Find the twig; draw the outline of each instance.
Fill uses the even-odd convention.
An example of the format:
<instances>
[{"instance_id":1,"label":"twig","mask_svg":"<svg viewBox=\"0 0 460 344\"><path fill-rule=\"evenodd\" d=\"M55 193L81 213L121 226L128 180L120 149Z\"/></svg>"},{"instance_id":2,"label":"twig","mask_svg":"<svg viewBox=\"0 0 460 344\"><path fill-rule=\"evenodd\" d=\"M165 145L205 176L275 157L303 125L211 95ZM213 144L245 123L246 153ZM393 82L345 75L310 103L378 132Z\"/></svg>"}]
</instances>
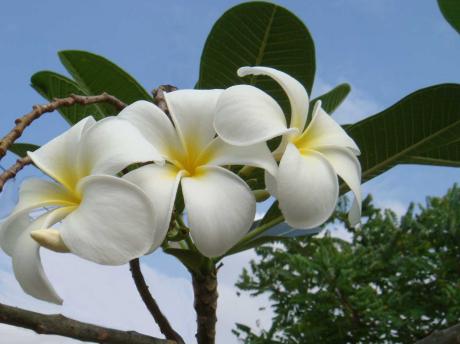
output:
<instances>
[{"instance_id":1,"label":"twig","mask_svg":"<svg viewBox=\"0 0 460 344\"><path fill-rule=\"evenodd\" d=\"M6 155L8 149L15 141L15 140L21 136L27 126L29 126L32 122L40 117L45 113L52 112L61 107L68 107L77 104L86 105L103 102L107 102L113 104L119 111L127 105L115 97L106 93L103 93L95 96L84 96L72 94L69 97L56 99L49 103L44 105L37 105L33 106L33 110L29 113L15 120L16 126L6 135L0 140L0 159Z\"/></svg>"},{"instance_id":2,"label":"twig","mask_svg":"<svg viewBox=\"0 0 460 344\"><path fill-rule=\"evenodd\" d=\"M167 339L173 340L179 344L184 344L184 340L182 338L171 326L168 320L161 311L158 305L155 300L150 293L148 285L146 283L141 270L140 267L139 259L135 259L130 262L130 268L134 282L141 297L148 310L149 310L160 329Z\"/></svg>"},{"instance_id":3,"label":"twig","mask_svg":"<svg viewBox=\"0 0 460 344\"><path fill-rule=\"evenodd\" d=\"M169 112L166 101L164 97L165 93L171 92L177 90L177 87L170 85L162 85L152 91L152 94L154 99L154 103L164 112L169 116Z\"/></svg>"},{"instance_id":4,"label":"twig","mask_svg":"<svg viewBox=\"0 0 460 344\"><path fill-rule=\"evenodd\" d=\"M86 323L71 319L59 314L47 315L34 312L18 308L0 304L0 322L6 324L20 327L32 330L39 334L58 335L90 342L117 344L174 344L171 341L160 339L145 335L132 331L122 331L108 328Z\"/></svg>"},{"instance_id":5,"label":"twig","mask_svg":"<svg viewBox=\"0 0 460 344\"><path fill-rule=\"evenodd\" d=\"M24 167L32 162L30 158L27 156L17 160L15 164L10 167L0 174L0 192L2 191L5 184L8 180L14 178L20 170L22 170Z\"/></svg>"}]
</instances>

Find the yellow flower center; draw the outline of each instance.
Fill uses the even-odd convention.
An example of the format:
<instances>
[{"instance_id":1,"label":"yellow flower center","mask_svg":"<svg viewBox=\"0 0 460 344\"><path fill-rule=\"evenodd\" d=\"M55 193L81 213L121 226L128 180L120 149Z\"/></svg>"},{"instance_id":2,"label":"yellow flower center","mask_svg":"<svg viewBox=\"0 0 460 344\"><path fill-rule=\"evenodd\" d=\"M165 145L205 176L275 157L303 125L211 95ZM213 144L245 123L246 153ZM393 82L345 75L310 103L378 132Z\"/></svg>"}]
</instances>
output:
<instances>
[{"instance_id":1,"label":"yellow flower center","mask_svg":"<svg viewBox=\"0 0 460 344\"><path fill-rule=\"evenodd\" d=\"M173 164L180 170L185 170L188 176L196 176L198 167L205 165L212 159L213 153L211 149L206 149L202 150L198 149L196 145L189 143L184 151L170 150L168 155L169 157L169 161Z\"/></svg>"}]
</instances>

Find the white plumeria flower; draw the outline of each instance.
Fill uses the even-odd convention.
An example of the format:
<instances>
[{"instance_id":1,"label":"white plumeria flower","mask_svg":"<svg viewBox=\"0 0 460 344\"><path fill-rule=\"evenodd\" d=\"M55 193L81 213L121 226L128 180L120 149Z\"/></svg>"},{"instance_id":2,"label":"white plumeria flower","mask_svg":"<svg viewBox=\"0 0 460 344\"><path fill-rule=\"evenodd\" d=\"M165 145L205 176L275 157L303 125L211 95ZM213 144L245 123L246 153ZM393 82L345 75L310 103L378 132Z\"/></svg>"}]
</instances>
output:
<instances>
[{"instance_id":1,"label":"white plumeria flower","mask_svg":"<svg viewBox=\"0 0 460 344\"><path fill-rule=\"evenodd\" d=\"M112 176L132 163L148 161L162 161L161 156L142 136L137 129L125 120L112 117L97 122L91 117L86 117L70 129L32 153L27 153L38 168L55 180L55 182L35 178L27 180L21 185L18 204L10 216L2 222L0 233L0 245L5 252L12 257L14 273L25 292L39 299L59 304L63 302L50 284L43 270L38 249L43 246L58 252L71 252L81 257L101 264L114 265L123 264L146 253L157 239L154 226L156 219L154 215L152 203L139 187L128 181ZM35 220L31 220L30 213L36 209L50 206L54 208ZM58 231L50 227L62 220Z\"/></svg>"},{"instance_id":2,"label":"white plumeria flower","mask_svg":"<svg viewBox=\"0 0 460 344\"><path fill-rule=\"evenodd\" d=\"M303 86L295 79L283 72L267 67L243 67L238 70L238 76L257 75L266 75L271 77L283 88L289 99L291 108L291 118L289 128L282 110L276 101L266 93L255 87L247 85L239 85L231 87L223 92L218 102L215 119L215 128L220 137L231 144L242 146L263 142L282 135L281 145L273 152L276 159L280 161L276 178L266 175L265 181L269 192L278 199L280 208L288 224L297 228L312 228L322 224L329 218L336 206L339 193L338 175L348 184L355 197L349 216L352 225L359 223L361 210L361 195L360 191L361 171L360 163L356 157L360 152L356 144L346 133L321 107L320 101L315 104L311 121L306 129L309 104L308 94Z\"/></svg>"},{"instance_id":3,"label":"white plumeria flower","mask_svg":"<svg viewBox=\"0 0 460 344\"><path fill-rule=\"evenodd\" d=\"M165 113L153 104L145 101L138 101L126 109L120 116L134 124L163 156L168 162L162 166L152 164L144 166L127 174L125 178L135 183L149 195L153 202L158 215L157 228L162 228L164 237L168 229L176 195L180 183L182 190L192 239L200 252L209 257L218 256L224 253L246 234L254 220L256 204L255 197L245 182L235 174L220 166L231 165L249 165L263 168L273 175L276 171L276 163L265 143L260 143L246 147L231 146L217 137L213 125L215 106L221 90L179 90L165 95L172 122Z\"/></svg>"}]
</instances>

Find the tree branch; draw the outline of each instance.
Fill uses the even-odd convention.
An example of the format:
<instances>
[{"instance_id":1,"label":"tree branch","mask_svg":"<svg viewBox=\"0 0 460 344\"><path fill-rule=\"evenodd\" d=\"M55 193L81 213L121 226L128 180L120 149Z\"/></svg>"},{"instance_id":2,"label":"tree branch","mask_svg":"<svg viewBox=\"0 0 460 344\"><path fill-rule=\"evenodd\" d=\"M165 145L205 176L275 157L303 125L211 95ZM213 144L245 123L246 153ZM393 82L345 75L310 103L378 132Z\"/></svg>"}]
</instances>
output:
<instances>
[{"instance_id":1,"label":"tree branch","mask_svg":"<svg viewBox=\"0 0 460 344\"><path fill-rule=\"evenodd\" d=\"M122 344L174 344L171 341L160 339L145 335L132 331L122 331L85 323L71 319L59 314L47 315L34 312L18 308L0 304L0 323L16 326L32 330L39 334L59 335L80 340L99 343Z\"/></svg>"},{"instance_id":2,"label":"tree branch","mask_svg":"<svg viewBox=\"0 0 460 344\"><path fill-rule=\"evenodd\" d=\"M33 106L33 110L29 113L15 120L16 126L6 135L0 140L0 159L5 156L9 147L14 143L16 139L20 137L26 128L35 120L41 117L45 113L52 112L61 107L68 107L77 104L86 105L103 102L107 102L113 104L116 108L120 110L124 108L127 105L115 97L106 93L94 96L87 96L75 95L73 94L65 98L59 98L45 105L37 105Z\"/></svg>"},{"instance_id":3,"label":"tree branch","mask_svg":"<svg viewBox=\"0 0 460 344\"><path fill-rule=\"evenodd\" d=\"M0 192L2 191L5 184L8 180L14 178L20 170L22 170L24 167L32 162L30 158L27 156L17 160L16 163L4 171L0 174Z\"/></svg>"},{"instance_id":4,"label":"tree branch","mask_svg":"<svg viewBox=\"0 0 460 344\"><path fill-rule=\"evenodd\" d=\"M135 259L130 262L130 268L134 282L141 297L148 310L149 310L160 329L167 339L173 340L179 344L183 344L185 343L181 336L173 329L168 320L161 311L158 305L155 300L150 293L148 285L146 283L141 270L140 267L139 259Z\"/></svg>"},{"instance_id":5,"label":"tree branch","mask_svg":"<svg viewBox=\"0 0 460 344\"><path fill-rule=\"evenodd\" d=\"M428 336L416 342L416 344L460 344L460 323L449 328L443 330L439 330L434 332Z\"/></svg>"},{"instance_id":6,"label":"tree branch","mask_svg":"<svg viewBox=\"0 0 460 344\"><path fill-rule=\"evenodd\" d=\"M164 112L169 116L170 116L169 112L165 98L165 93L171 92L177 90L177 87L170 85L160 85L160 86L152 91L152 94L154 99L154 103Z\"/></svg>"}]
</instances>

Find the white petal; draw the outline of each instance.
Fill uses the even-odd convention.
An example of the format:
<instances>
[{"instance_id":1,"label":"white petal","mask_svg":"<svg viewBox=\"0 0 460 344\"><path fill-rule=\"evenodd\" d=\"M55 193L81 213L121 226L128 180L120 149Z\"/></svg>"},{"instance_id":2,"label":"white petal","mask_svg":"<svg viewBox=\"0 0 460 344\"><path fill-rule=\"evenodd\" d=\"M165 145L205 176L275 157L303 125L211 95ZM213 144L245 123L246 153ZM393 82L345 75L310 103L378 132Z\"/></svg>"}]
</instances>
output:
<instances>
[{"instance_id":1,"label":"white petal","mask_svg":"<svg viewBox=\"0 0 460 344\"><path fill-rule=\"evenodd\" d=\"M32 209L48 206L74 206L80 202L69 191L62 186L54 182L33 178L24 181L21 185L19 193L19 201L11 215L6 218L1 224L0 233L0 246L7 254L11 256L13 251L14 245L18 237L27 226L29 222L29 214Z\"/></svg>"},{"instance_id":2,"label":"white petal","mask_svg":"<svg viewBox=\"0 0 460 344\"><path fill-rule=\"evenodd\" d=\"M141 189L126 180L110 176L90 176L83 179L79 184L79 188L83 197L81 204L75 211L65 218L60 228L62 239L71 252L81 257L97 263L109 265L120 265L141 256L148 251L155 239L155 217L153 213L153 206L151 202Z\"/></svg>"},{"instance_id":3,"label":"white petal","mask_svg":"<svg viewBox=\"0 0 460 344\"><path fill-rule=\"evenodd\" d=\"M317 152L312 151L308 151L301 155L298 150L293 144L289 144L281 160L277 177L277 189L280 208L288 224L294 228L305 229L316 227L324 223L331 215L335 208L337 202L339 189L338 186L338 179L336 173L324 156Z\"/></svg>"},{"instance_id":4,"label":"white petal","mask_svg":"<svg viewBox=\"0 0 460 344\"><path fill-rule=\"evenodd\" d=\"M169 111L184 145L189 150L195 150L200 151L212 140L215 135L213 124L217 100L222 92L222 90L179 90L165 94L165 98Z\"/></svg>"},{"instance_id":5,"label":"white petal","mask_svg":"<svg viewBox=\"0 0 460 344\"><path fill-rule=\"evenodd\" d=\"M276 176L278 175L272 175L265 171L264 177L266 189L272 196L277 197L277 185Z\"/></svg>"},{"instance_id":6,"label":"white petal","mask_svg":"<svg viewBox=\"0 0 460 344\"><path fill-rule=\"evenodd\" d=\"M355 197L353 203L352 209L349 214L349 220L352 225L356 225L360 222L361 208L361 167L359 161L354 154L347 149L341 148L329 148L322 148L317 150L324 155L331 164L336 172L345 182L349 186Z\"/></svg>"},{"instance_id":7,"label":"white petal","mask_svg":"<svg viewBox=\"0 0 460 344\"><path fill-rule=\"evenodd\" d=\"M209 166L199 168L199 174L192 177L183 177L182 182L182 189L190 226L191 236L199 251L206 256L211 257L222 255L241 239L248 231L253 222L256 209L256 202L253 194L245 182L234 174L222 168Z\"/></svg>"},{"instance_id":8,"label":"white petal","mask_svg":"<svg viewBox=\"0 0 460 344\"><path fill-rule=\"evenodd\" d=\"M166 157L170 155L170 150L173 149L179 151L183 148L182 147L175 129L171 121L165 113L152 103L144 100L140 100L128 106L119 113L117 117L126 119L136 127L144 136L162 155Z\"/></svg>"},{"instance_id":9,"label":"white petal","mask_svg":"<svg viewBox=\"0 0 460 344\"><path fill-rule=\"evenodd\" d=\"M93 117L86 117L80 121L68 130L33 152L28 152L29 156L37 167L45 173L68 188L69 189L74 189L79 179L76 159L78 147L82 134L89 128L94 125L95 121Z\"/></svg>"},{"instance_id":10,"label":"white petal","mask_svg":"<svg viewBox=\"0 0 460 344\"><path fill-rule=\"evenodd\" d=\"M0 229L0 245L3 250L7 255L12 256L18 239L21 235L27 228L30 225L31 219L27 211L21 211L23 212L16 213L12 215L2 222Z\"/></svg>"},{"instance_id":11,"label":"white petal","mask_svg":"<svg viewBox=\"0 0 460 344\"><path fill-rule=\"evenodd\" d=\"M227 142L234 145L249 145L262 142L283 134L289 131L286 124L286 120L282 110L276 101L266 93L255 87L247 85L239 85L228 88L224 91L220 97L217 104L214 124L216 131L221 138Z\"/></svg>"},{"instance_id":12,"label":"white petal","mask_svg":"<svg viewBox=\"0 0 460 344\"><path fill-rule=\"evenodd\" d=\"M258 67L243 67L238 70L238 76L257 75L267 75L274 79L283 89L289 98L291 109L291 119L290 128L297 128L301 133L305 126L308 114L309 102L308 94L302 84L289 75L281 71L267 67Z\"/></svg>"},{"instance_id":13,"label":"white petal","mask_svg":"<svg viewBox=\"0 0 460 344\"><path fill-rule=\"evenodd\" d=\"M79 203L79 201L74 194L69 191L59 184L50 181L34 178L25 180L21 185L19 192L19 201L14 210L13 209L13 214L20 211L33 209L45 206L51 206L55 205L60 206L71 206Z\"/></svg>"},{"instance_id":14,"label":"white petal","mask_svg":"<svg viewBox=\"0 0 460 344\"><path fill-rule=\"evenodd\" d=\"M69 210L74 208L59 208L43 215L26 227L18 238L14 251L12 255L13 268L15 276L24 291L28 294L38 299L57 304L62 304L62 300L56 292L50 283L44 272L39 253L40 245L30 237L30 232L37 229L48 228L55 223L59 221L68 214Z\"/></svg>"},{"instance_id":15,"label":"white petal","mask_svg":"<svg viewBox=\"0 0 460 344\"><path fill-rule=\"evenodd\" d=\"M225 142L220 138L215 138L203 153L204 159L208 165L220 166L227 165L247 165L257 167L264 169L274 176L276 173L277 165L270 151L265 143L260 143L247 146L237 146L231 145Z\"/></svg>"},{"instance_id":16,"label":"white petal","mask_svg":"<svg viewBox=\"0 0 460 344\"><path fill-rule=\"evenodd\" d=\"M343 147L351 149L355 154L359 154L360 152L358 147L351 137L344 131L342 127L329 116L321 107L321 103L319 101L314 104L313 117L308 127L298 140L298 146L305 146L306 149L316 149L320 147Z\"/></svg>"},{"instance_id":17,"label":"white petal","mask_svg":"<svg viewBox=\"0 0 460 344\"><path fill-rule=\"evenodd\" d=\"M151 161L163 161L162 155L145 139L138 129L131 124L127 120L115 117L108 117L98 122L84 133L82 136L78 154L78 159L81 178L93 174L115 174L119 172L124 168L133 163Z\"/></svg>"},{"instance_id":18,"label":"white petal","mask_svg":"<svg viewBox=\"0 0 460 344\"><path fill-rule=\"evenodd\" d=\"M175 200L180 179L183 173L178 171L175 167L169 164L162 166L151 164L142 167L128 173L123 178L135 184L142 189L152 202L155 210L157 222L154 226L157 232L156 239L152 246L152 249L157 248L163 241L167 233Z\"/></svg>"}]
</instances>

